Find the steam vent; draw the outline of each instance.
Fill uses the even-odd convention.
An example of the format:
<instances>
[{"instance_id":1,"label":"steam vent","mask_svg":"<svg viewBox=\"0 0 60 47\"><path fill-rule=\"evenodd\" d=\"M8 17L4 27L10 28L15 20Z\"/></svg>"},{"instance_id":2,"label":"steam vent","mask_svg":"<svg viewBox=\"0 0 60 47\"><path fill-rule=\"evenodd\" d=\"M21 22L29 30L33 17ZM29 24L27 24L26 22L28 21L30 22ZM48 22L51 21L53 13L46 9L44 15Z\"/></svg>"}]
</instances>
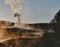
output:
<instances>
[{"instance_id":1,"label":"steam vent","mask_svg":"<svg viewBox=\"0 0 60 47\"><path fill-rule=\"evenodd\" d=\"M18 27L20 24L20 14L16 13L14 14L15 22L15 27Z\"/></svg>"}]
</instances>

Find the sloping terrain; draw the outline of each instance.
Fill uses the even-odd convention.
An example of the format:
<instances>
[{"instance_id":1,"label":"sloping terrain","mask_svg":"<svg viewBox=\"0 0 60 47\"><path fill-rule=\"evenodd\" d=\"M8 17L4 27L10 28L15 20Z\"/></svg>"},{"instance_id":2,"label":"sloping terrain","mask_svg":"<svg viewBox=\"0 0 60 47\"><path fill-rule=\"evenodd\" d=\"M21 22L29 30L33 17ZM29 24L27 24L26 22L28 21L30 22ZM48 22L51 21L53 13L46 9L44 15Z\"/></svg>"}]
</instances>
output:
<instances>
[{"instance_id":1,"label":"sloping terrain","mask_svg":"<svg viewBox=\"0 0 60 47\"><path fill-rule=\"evenodd\" d=\"M26 29L25 28L16 28L16 27L14 27L14 23L3 21L0 22L1 25L0 25L0 47L35 47L36 46L40 47L40 46L44 46L44 45L42 41L44 37L43 37L45 33L45 32L44 33L45 29L48 29L47 27L45 28L44 24L42 24L40 25L40 24L24 24L24 26L26 27ZM47 24L45 24L46 26ZM8 25L8 24L10 24ZM48 25L49 25L49 24ZM44 29L45 28L45 29ZM36 44L37 43L37 44Z\"/></svg>"},{"instance_id":2,"label":"sloping terrain","mask_svg":"<svg viewBox=\"0 0 60 47\"><path fill-rule=\"evenodd\" d=\"M0 34L0 47L45 47L47 45L47 43L53 42L50 45L53 45L54 46L55 44L54 44L55 42L54 42L55 40L54 40L55 39L53 33L52 34L50 34L51 32L49 30L51 30L51 25L49 23L41 23L39 24L39 23L38 24L23 24L24 25L24 27L26 27L26 28L17 28L17 27L14 27L14 23L13 26L11 26L12 23L9 22L10 24L8 26L6 24L2 24L6 26L3 26L3 28L2 27L0 29L1 34ZM47 42L48 40L49 42ZM46 43L47 42L47 43Z\"/></svg>"}]
</instances>

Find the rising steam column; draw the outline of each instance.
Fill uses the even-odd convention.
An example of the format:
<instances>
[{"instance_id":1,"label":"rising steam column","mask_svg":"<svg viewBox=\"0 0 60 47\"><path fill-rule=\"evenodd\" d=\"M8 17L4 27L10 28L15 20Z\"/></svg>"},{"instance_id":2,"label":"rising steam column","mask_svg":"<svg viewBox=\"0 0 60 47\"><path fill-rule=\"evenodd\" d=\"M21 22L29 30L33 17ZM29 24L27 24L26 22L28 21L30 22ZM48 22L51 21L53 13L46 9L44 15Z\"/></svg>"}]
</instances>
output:
<instances>
[{"instance_id":1,"label":"rising steam column","mask_svg":"<svg viewBox=\"0 0 60 47\"><path fill-rule=\"evenodd\" d=\"M20 25L20 14L16 13L14 14L15 22L15 27L19 27Z\"/></svg>"}]
</instances>

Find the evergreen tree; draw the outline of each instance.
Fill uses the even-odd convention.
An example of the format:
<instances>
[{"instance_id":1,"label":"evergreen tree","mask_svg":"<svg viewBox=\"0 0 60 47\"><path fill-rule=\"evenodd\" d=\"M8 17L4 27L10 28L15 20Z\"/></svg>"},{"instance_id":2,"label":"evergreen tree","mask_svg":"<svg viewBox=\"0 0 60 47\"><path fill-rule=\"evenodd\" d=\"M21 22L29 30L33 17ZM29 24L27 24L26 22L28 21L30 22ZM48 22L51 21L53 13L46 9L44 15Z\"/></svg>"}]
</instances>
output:
<instances>
[{"instance_id":1,"label":"evergreen tree","mask_svg":"<svg viewBox=\"0 0 60 47\"><path fill-rule=\"evenodd\" d=\"M60 9L55 15L54 19L52 19L51 23L60 23Z\"/></svg>"}]
</instances>

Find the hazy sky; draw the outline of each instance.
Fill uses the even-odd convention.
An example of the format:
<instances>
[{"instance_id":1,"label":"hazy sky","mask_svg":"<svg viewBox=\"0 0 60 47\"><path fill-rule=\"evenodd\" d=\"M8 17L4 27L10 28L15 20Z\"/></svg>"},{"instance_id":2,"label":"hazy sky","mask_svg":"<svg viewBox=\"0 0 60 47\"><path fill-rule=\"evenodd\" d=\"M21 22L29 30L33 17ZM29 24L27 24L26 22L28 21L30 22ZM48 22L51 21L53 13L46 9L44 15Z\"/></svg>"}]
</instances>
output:
<instances>
[{"instance_id":1,"label":"hazy sky","mask_svg":"<svg viewBox=\"0 0 60 47\"><path fill-rule=\"evenodd\" d=\"M21 22L26 23L41 23L41 22L45 23L50 22L50 21L54 16L56 12L60 9L60 0L23 0L21 1L24 7L23 8L23 12L24 12L22 16L21 14ZM5 4L4 0L0 0L0 20L13 21L14 21L14 18L12 14L13 12L10 6L6 4Z\"/></svg>"}]
</instances>

